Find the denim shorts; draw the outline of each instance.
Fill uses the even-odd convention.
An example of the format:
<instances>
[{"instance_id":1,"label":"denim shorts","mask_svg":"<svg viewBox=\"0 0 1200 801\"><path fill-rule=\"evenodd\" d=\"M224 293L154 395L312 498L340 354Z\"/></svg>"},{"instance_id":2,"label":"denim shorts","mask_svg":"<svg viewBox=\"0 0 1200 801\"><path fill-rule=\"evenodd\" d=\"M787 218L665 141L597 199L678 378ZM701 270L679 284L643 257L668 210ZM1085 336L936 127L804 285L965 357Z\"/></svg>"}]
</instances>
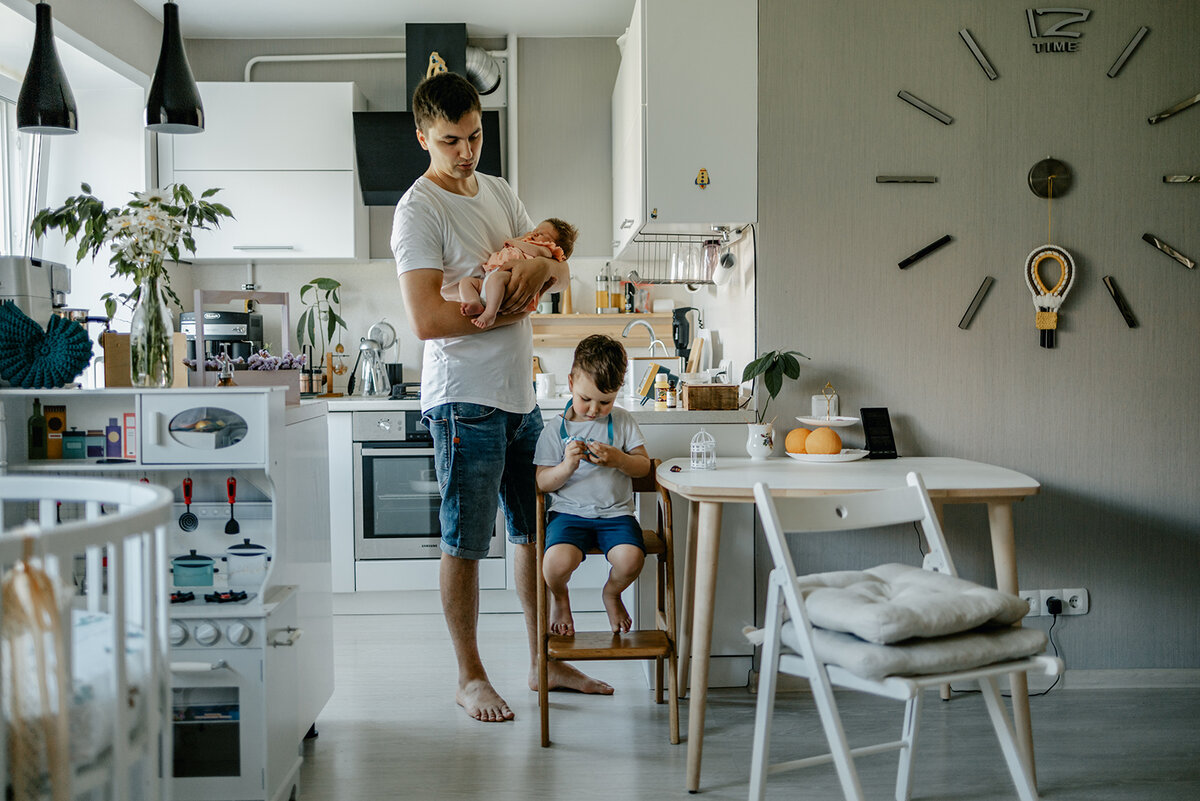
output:
<instances>
[{"instance_id":1,"label":"denim shorts","mask_svg":"<svg viewBox=\"0 0 1200 801\"><path fill-rule=\"evenodd\" d=\"M593 547L606 555L614 546L622 544L631 544L646 552L640 523L630 515L605 518L589 518L563 513L550 512L548 516L546 532L546 548L559 544L572 544L586 555Z\"/></svg>"},{"instance_id":2,"label":"denim shorts","mask_svg":"<svg viewBox=\"0 0 1200 801\"><path fill-rule=\"evenodd\" d=\"M518 544L533 543L536 538L536 492L534 451L543 427L540 410L536 407L528 414L509 413L492 407L470 403L448 403L429 409L422 419L432 434L435 453L435 467L441 498L440 514L441 550L452 556L477 560L487 556L494 529L498 507L503 509L509 541Z\"/></svg>"}]
</instances>

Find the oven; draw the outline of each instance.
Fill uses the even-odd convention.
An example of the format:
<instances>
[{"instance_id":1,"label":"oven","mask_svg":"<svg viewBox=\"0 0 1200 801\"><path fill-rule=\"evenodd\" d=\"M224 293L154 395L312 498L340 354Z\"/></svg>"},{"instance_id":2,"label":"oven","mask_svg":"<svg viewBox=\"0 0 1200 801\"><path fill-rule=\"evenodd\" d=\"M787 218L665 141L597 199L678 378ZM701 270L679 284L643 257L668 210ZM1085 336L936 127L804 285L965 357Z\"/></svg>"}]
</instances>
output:
<instances>
[{"instance_id":1,"label":"oven","mask_svg":"<svg viewBox=\"0 0 1200 801\"><path fill-rule=\"evenodd\" d=\"M355 560L412 559L440 558L440 494L435 468L432 438L416 410L397 411L357 411L352 413L354 514ZM504 557L504 542L502 517L498 516L488 557Z\"/></svg>"}]
</instances>

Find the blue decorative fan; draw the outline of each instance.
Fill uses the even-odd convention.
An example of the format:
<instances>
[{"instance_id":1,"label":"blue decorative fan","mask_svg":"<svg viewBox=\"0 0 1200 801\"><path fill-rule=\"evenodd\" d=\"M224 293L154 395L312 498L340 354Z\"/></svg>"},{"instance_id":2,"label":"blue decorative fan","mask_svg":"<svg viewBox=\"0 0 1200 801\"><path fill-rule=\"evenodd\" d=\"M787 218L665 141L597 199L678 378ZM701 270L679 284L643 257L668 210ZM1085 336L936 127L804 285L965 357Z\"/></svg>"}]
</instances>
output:
<instances>
[{"instance_id":1,"label":"blue decorative fan","mask_svg":"<svg viewBox=\"0 0 1200 801\"><path fill-rule=\"evenodd\" d=\"M16 386L27 388L55 388L63 386L75 379L91 361L93 354L92 344L83 326L64 317L52 316L45 331L11 301L2 301L0 305L0 377Z\"/></svg>"}]
</instances>

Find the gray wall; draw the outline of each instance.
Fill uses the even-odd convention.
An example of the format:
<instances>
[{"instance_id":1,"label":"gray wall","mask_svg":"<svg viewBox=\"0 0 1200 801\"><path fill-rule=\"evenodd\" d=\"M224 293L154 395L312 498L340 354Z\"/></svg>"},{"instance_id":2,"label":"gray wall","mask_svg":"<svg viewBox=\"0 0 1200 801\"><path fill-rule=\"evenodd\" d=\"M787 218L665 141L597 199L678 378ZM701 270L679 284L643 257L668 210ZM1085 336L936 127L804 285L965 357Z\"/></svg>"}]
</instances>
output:
<instances>
[{"instance_id":1,"label":"gray wall","mask_svg":"<svg viewBox=\"0 0 1200 801\"><path fill-rule=\"evenodd\" d=\"M1195 62L1200 6L1168 0L1114 0L1097 5L1074 54L1034 54L1021 0L806 0L760 0L759 218L758 348L795 347L813 356L798 385L783 394L780 415L807 412L808 397L829 379L840 390L843 413L868 405L889 406L903 455L953 455L1004 465L1032 475L1043 484L1042 494L1017 505L1016 524L1021 588L1087 587L1092 593L1090 615L1064 619L1056 629L1070 668L1200 667L1198 567L1200 560L1200 423L1195 412L1200 379L1200 274L1185 269L1139 240L1149 230L1194 258L1200 257L1200 185L1164 185L1162 175L1200 170L1200 107L1152 127L1145 117L1199 91ZM1025 186L1028 167L1050 154L1074 168L1075 188L1053 205L1053 241L1074 254L1080 275L1063 309L1056 350L1040 349L1023 268L1027 254L1047 240L1047 205ZM985 515L981 507L951 507L946 522L963 571L982 581L993 579ZM808 570L861 562L861 548L824 540L799 544ZM956 33L969 27L1001 75L988 82ZM1100 281L1114 275L1142 326L1128 329ZM1140 25L1152 31L1117 79L1104 74ZM968 331L956 325L985 274L997 281ZM946 127L896 99L904 88L956 117ZM902 273L896 262L948 232L951 244ZM876 185L874 176L882 174L937 174L935 185ZM910 533L879 549L887 558L915 553Z\"/></svg>"}]
</instances>

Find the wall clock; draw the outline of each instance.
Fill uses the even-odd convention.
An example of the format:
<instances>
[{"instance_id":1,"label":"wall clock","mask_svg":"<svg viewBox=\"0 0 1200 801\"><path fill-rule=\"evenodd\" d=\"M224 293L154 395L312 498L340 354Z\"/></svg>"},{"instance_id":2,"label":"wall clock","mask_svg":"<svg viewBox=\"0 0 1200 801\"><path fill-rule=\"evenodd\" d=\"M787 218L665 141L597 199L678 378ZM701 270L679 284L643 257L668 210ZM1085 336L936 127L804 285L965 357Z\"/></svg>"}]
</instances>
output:
<instances>
[{"instance_id":1,"label":"wall clock","mask_svg":"<svg viewBox=\"0 0 1200 801\"><path fill-rule=\"evenodd\" d=\"M1028 31L1030 49L1025 57L1040 59L1039 67L1052 72L1058 59L1080 58L1087 51L1083 40L1094 22L1092 9L1057 7L1027 7L1022 17L1013 13L1012 24ZM1050 203L1069 189L1073 178L1070 167L1062 161L1030 153L1027 181L1032 194ZM898 86L895 97L929 122L931 134L943 126L954 126L955 109L920 86ZM978 69L989 83L1002 79L1003 64L996 65L986 53L987 35L978 36L965 26L956 32L964 69ZM1136 58L1151 32L1147 25L1130 24L1130 37L1119 51L1101 58L1096 73L1098 81L1117 79ZM1200 110L1188 111L1200 103L1200 93L1184 98L1150 98L1143 113L1149 125L1180 124L1173 119L1183 113L1200 118ZM1167 258L1188 269L1196 269L1196 260L1165 241L1180 232L1146 232L1141 238ZM920 262L954 241L953 233L938 232L939 236L911 254L897 254L900 270L912 270ZM1111 274L1101 279L1124 323L1131 328L1138 326L1133 310ZM876 184L914 187L939 183L939 175L910 175L901 173L875 175ZM969 302L958 326L968 330L973 318L997 278L988 275ZM1161 181L1166 184L1200 184L1200 174L1161 174ZM1037 286L1037 250L1026 265L1026 280ZM1059 107L1052 99L1047 105L1037 106L1041 99L1031 99L1031 105L1055 113ZM1042 345L1053 344L1053 330L1043 333ZM1040 306L1039 326L1045 323L1047 312ZM1104 24L1121 24L1108 19ZM1098 60L1088 52L1091 62ZM1049 241L1045 248L1056 247ZM1005 279L1015 273L1005 272ZM1045 253L1057 253L1060 248ZM1075 277L1072 263L1071 278Z\"/></svg>"}]
</instances>

